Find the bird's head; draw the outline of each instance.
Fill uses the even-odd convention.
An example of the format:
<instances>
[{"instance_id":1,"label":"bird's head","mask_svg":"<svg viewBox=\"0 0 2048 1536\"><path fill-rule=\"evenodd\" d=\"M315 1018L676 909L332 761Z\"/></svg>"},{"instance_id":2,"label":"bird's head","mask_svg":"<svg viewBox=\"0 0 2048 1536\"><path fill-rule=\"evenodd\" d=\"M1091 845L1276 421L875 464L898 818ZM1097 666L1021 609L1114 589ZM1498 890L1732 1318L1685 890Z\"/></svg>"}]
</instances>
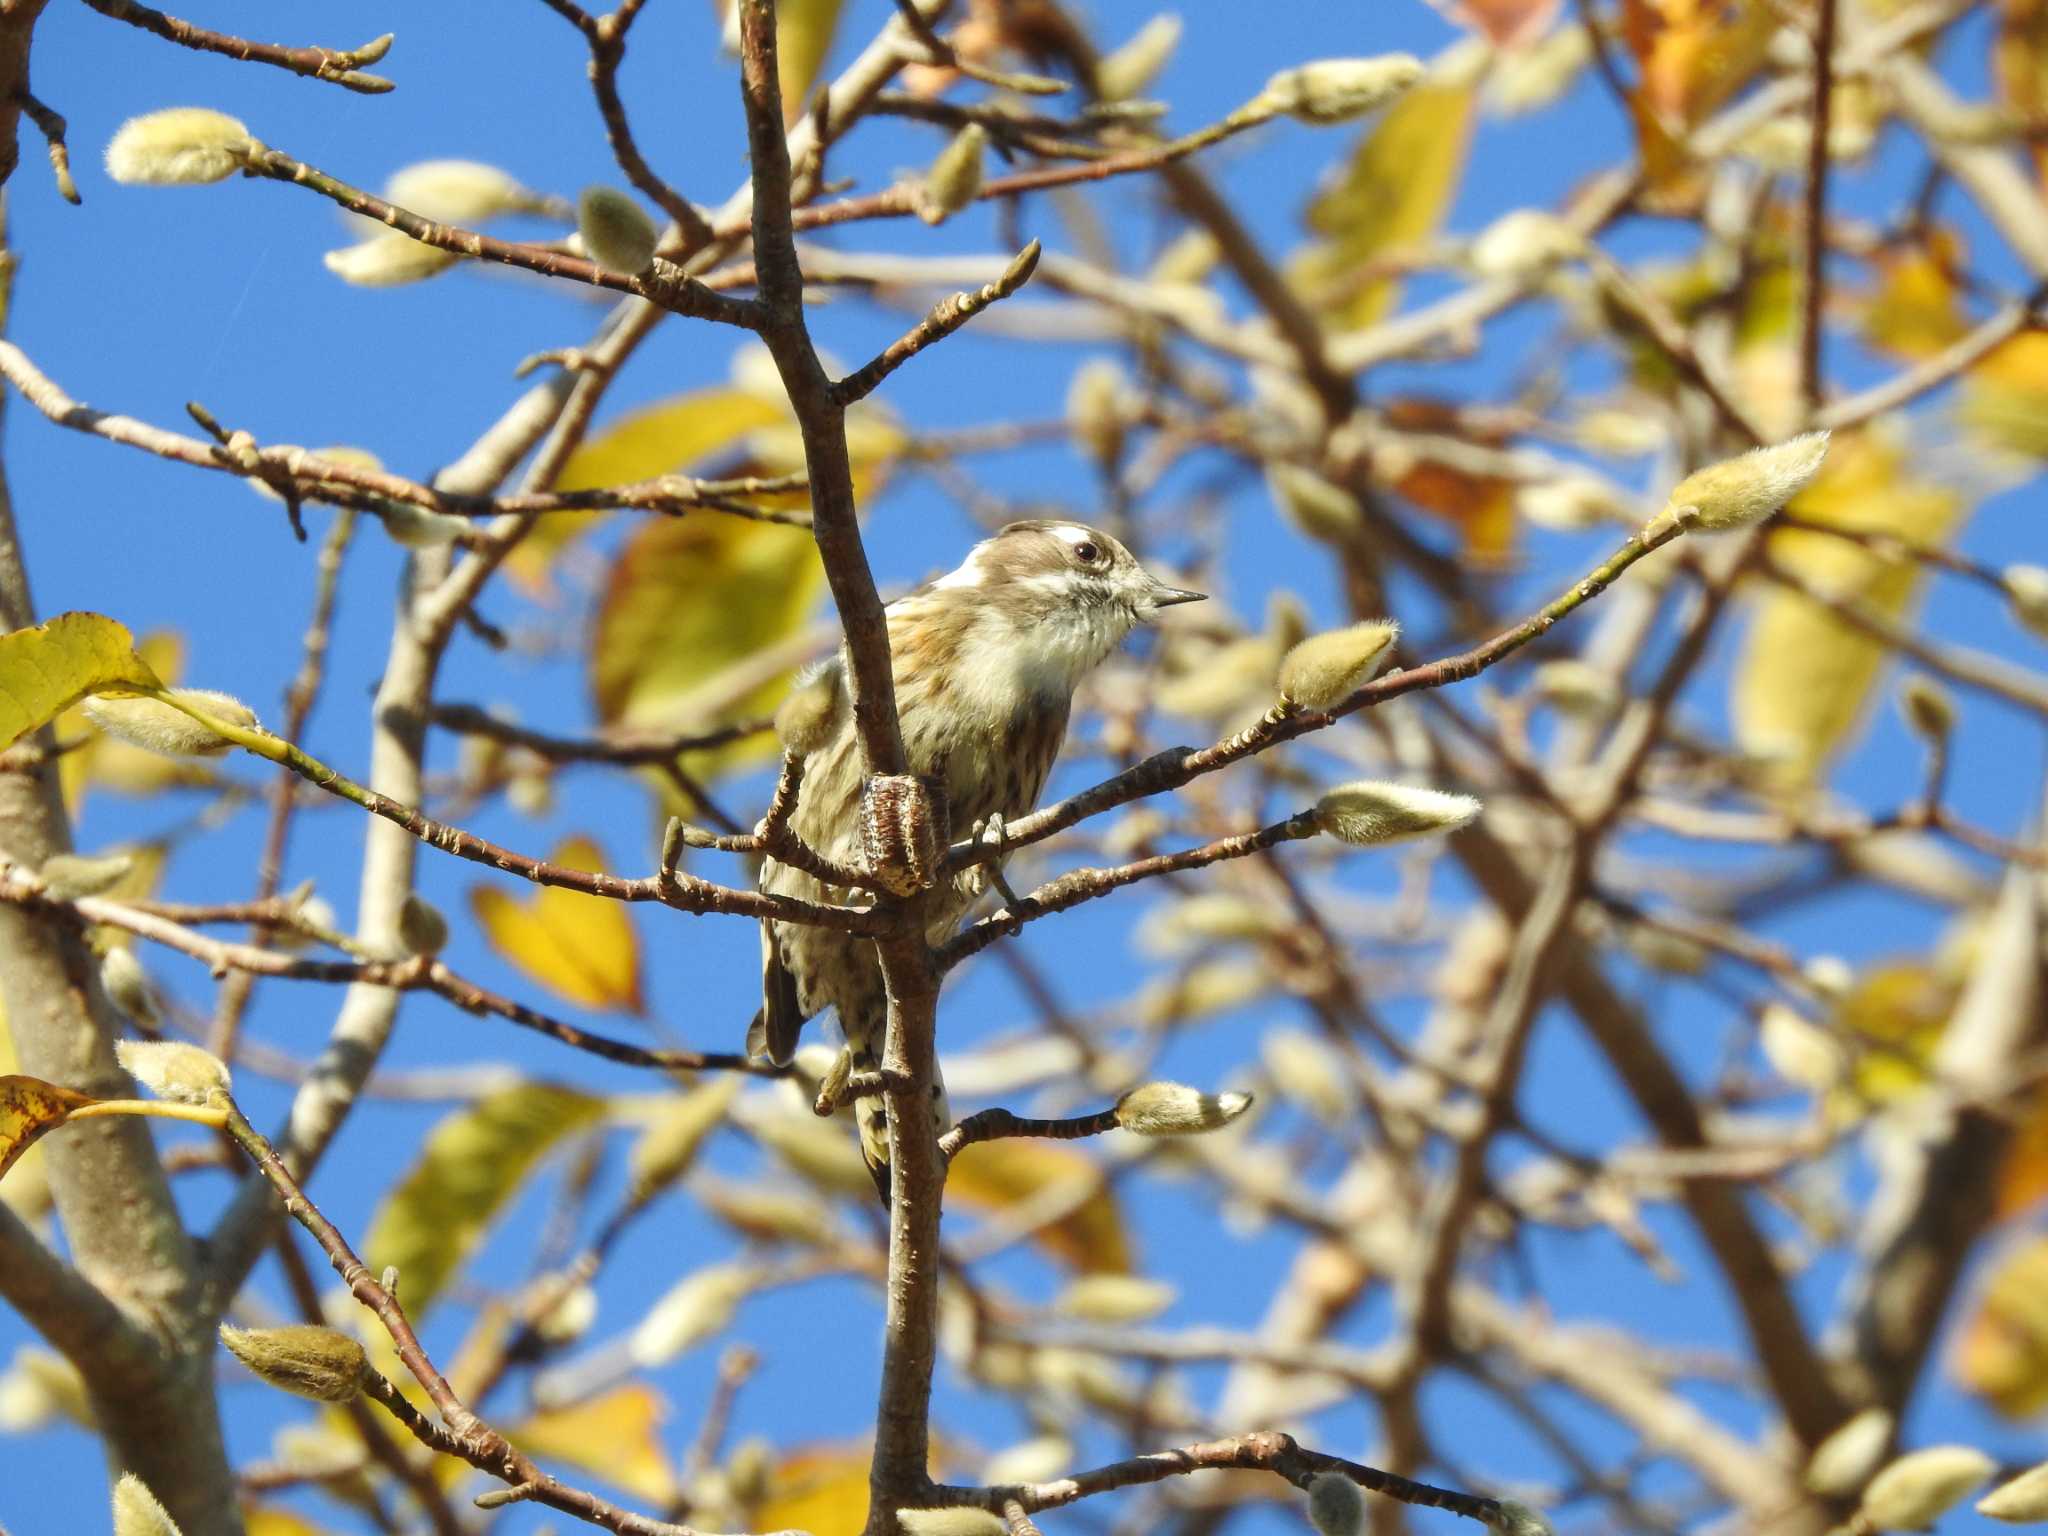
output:
<instances>
[{"instance_id":1,"label":"bird's head","mask_svg":"<svg viewBox=\"0 0 2048 1536\"><path fill-rule=\"evenodd\" d=\"M1147 571L1118 539L1083 524L1040 518L1012 523L975 548L961 567L936 583L936 589L970 591L1020 626L1069 624L1114 634L1111 645L1170 606L1203 600L1205 594L1171 586Z\"/></svg>"}]
</instances>

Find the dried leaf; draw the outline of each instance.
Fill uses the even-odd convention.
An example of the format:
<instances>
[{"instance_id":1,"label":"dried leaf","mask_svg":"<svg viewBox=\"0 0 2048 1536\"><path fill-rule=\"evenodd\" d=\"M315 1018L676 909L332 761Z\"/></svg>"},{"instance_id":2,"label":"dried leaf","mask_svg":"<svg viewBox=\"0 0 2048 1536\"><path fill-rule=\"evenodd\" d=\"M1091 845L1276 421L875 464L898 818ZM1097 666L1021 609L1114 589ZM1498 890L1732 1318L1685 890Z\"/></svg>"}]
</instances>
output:
<instances>
[{"instance_id":1,"label":"dried leaf","mask_svg":"<svg viewBox=\"0 0 2048 1536\"><path fill-rule=\"evenodd\" d=\"M32 1144L49 1131L64 1123L76 1109L99 1101L87 1095L27 1075L11 1074L0 1077L0 1177L4 1177L9 1168Z\"/></svg>"},{"instance_id":2,"label":"dried leaf","mask_svg":"<svg viewBox=\"0 0 2048 1536\"><path fill-rule=\"evenodd\" d=\"M568 1407L545 1411L508 1430L508 1438L530 1454L576 1466L609 1483L642 1504L658 1507L671 1503L679 1490L676 1475L663 1448L660 1426L667 1416L667 1402L646 1384L629 1384Z\"/></svg>"},{"instance_id":3,"label":"dried leaf","mask_svg":"<svg viewBox=\"0 0 2048 1536\"><path fill-rule=\"evenodd\" d=\"M605 1101L551 1084L530 1081L488 1095L442 1119L429 1134L419 1160L377 1211L364 1247L373 1272L391 1264L399 1268L401 1295L414 1317L434 1299L482 1237L491 1221L545 1154L559 1139L601 1117Z\"/></svg>"},{"instance_id":4,"label":"dried leaf","mask_svg":"<svg viewBox=\"0 0 2048 1536\"><path fill-rule=\"evenodd\" d=\"M523 901L498 886L477 885L469 895L472 910L490 946L532 980L563 999L583 1007L637 1013L644 1011L639 940L626 903L554 886L539 886ZM554 848L549 861L576 869L596 871L606 867L602 851L589 838L571 837Z\"/></svg>"},{"instance_id":5,"label":"dried leaf","mask_svg":"<svg viewBox=\"0 0 2048 1536\"><path fill-rule=\"evenodd\" d=\"M96 692L136 692L159 688L160 681L136 652L132 635L116 620L88 612L68 612L37 626L0 635L0 748L41 727L83 697Z\"/></svg>"},{"instance_id":6,"label":"dried leaf","mask_svg":"<svg viewBox=\"0 0 2048 1536\"><path fill-rule=\"evenodd\" d=\"M1517 48L1532 42L1546 30L1559 11L1562 0L1430 0L1434 5L1456 23L1480 32L1495 47L1505 50Z\"/></svg>"},{"instance_id":7,"label":"dried leaf","mask_svg":"<svg viewBox=\"0 0 2048 1536\"><path fill-rule=\"evenodd\" d=\"M1012 1139L974 1144L962 1150L948 1174L948 1196L979 1210L1001 1213L1030 1202L1057 1187L1098 1176L1099 1169L1092 1158L1074 1147L1042 1140ZM1133 1265L1121 1208L1112 1189L1101 1185L1077 1208L1034 1234L1034 1240L1054 1257L1083 1273L1129 1273Z\"/></svg>"}]
</instances>

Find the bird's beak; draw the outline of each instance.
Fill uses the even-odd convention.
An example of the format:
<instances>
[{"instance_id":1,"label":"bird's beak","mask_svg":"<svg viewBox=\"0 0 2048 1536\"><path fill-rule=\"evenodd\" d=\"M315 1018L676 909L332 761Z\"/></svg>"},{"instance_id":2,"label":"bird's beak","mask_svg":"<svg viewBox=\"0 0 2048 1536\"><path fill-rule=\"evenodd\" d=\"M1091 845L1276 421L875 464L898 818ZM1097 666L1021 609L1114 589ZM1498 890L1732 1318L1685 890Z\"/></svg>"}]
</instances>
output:
<instances>
[{"instance_id":1,"label":"bird's beak","mask_svg":"<svg viewBox=\"0 0 2048 1536\"><path fill-rule=\"evenodd\" d=\"M1154 607L1162 608L1206 600L1207 594L1187 589L1179 589L1155 582L1150 595Z\"/></svg>"}]
</instances>

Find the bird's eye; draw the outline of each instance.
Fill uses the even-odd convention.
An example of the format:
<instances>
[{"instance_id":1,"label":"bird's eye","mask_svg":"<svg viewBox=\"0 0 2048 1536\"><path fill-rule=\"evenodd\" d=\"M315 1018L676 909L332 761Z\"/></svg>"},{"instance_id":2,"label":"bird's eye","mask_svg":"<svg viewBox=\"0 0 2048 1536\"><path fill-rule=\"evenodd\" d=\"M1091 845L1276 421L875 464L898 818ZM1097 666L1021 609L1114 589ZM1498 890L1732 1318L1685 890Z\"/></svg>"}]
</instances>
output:
<instances>
[{"instance_id":1,"label":"bird's eye","mask_svg":"<svg viewBox=\"0 0 2048 1536\"><path fill-rule=\"evenodd\" d=\"M1099 557L1101 552L1097 544L1091 541L1084 541L1074 546L1075 557L1084 564L1093 564Z\"/></svg>"}]
</instances>

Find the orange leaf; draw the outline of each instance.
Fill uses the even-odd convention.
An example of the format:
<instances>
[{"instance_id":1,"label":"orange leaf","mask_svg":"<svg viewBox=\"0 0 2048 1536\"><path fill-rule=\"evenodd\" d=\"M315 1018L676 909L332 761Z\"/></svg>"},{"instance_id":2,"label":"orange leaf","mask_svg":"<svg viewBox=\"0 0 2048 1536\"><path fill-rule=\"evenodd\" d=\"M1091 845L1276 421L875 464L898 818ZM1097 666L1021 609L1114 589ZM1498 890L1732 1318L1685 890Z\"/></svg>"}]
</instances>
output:
<instances>
[{"instance_id":1,"label":"orange leaf","mask_svg":"<svg viewBox=\"0 0 2048 1536\"><path fill-rule=\"evenodd\" d=\"M1004 1212L1075 1181L1099 1177L1099 1166L1085 1153L1060 1143L1033 1139L1009 1139L974 1144L961 1151L948 1173L948 1194L965 1204L987 1211ZM1086 1273L1128 1273L1132 1256L1115 1192L1100 1182L1084 1202L1056 1221L1036 1230L1034 1238L1050 1255Z\"/></svg>"},{"instance_id":2,"label":"orange leaf","mask_svg":"<svg viewBox=\"0 0 2048 1536\"><path fill-rule=\"evenodd\" d=\"M1480 32L1497 48L1512 49L1532 41L1543 32L1558 13L1562 0L1430 0L1454 22Z\"/></svg>"},{"instance_id":3,"label":"orange leaf","mask_svg":"<svg viewBox=\"0 0 2048 1536\"><path fill-rule=\"evenodd\" d=\"M2006 1152L1999 1176L1995 1216L2001 1220L2020 1214L2048 1196L2048 1088L2038 1088Z\"/></svg>"},{"instance_id":4,"label":"orange leaf","mask_svg":"<svg viewBox=\"0 0 2048 1536\"><path fill-rule=\"evenodd\" d=\"M865 1526L868 1507L870 1454L866 1446L856 1447L815 1447L790 1453L770 1471L766 1495L749 1514L748 1528L767 1530L804 1530L815 1536L858 1536Z\"/></svg>"},{"instance_id":5,"label":"orange leaf","mask_svg":"<svg viewBox=\"0 0 2048 1536\"><path fill-rule=\"evenodd\" d=\"M623 902L551 886L539 887L524 903L499 887L479 885L470 889L470 905L492 947L532 980L568 1001L587 1008L644 1012L637 933ZM601 851L590 839L569 838L554 850L550 862L582 870L602 870L606 865Z\"/></svg>"},{"instance_id":6,"label":"orange leaf","mask_svg":"<svg viewBox=\"0 0 2048 1536\"><path fill-rule=\"evenodd\" d=\"M2048 1238L2034 1238L2001 1261L1984 1284L1981 1298L1958 1338L1950 1370L1965 1388L1987 1401L1998 1414L2013 1421L2031 1418L2048 1405Z\"/></svg>"},{"instance_id":7,"label":"orange leaf","mask_svg":"<svg viewBox=\"0 0 2048 1536\"><path fill-rule=\"evenodd\" d=\"M65 1122L75 1110L99 1101L87 1095L30 1076L13 1074L0 1077L0 1177L41 1136Z\"/></svg>"}]
</instances>

